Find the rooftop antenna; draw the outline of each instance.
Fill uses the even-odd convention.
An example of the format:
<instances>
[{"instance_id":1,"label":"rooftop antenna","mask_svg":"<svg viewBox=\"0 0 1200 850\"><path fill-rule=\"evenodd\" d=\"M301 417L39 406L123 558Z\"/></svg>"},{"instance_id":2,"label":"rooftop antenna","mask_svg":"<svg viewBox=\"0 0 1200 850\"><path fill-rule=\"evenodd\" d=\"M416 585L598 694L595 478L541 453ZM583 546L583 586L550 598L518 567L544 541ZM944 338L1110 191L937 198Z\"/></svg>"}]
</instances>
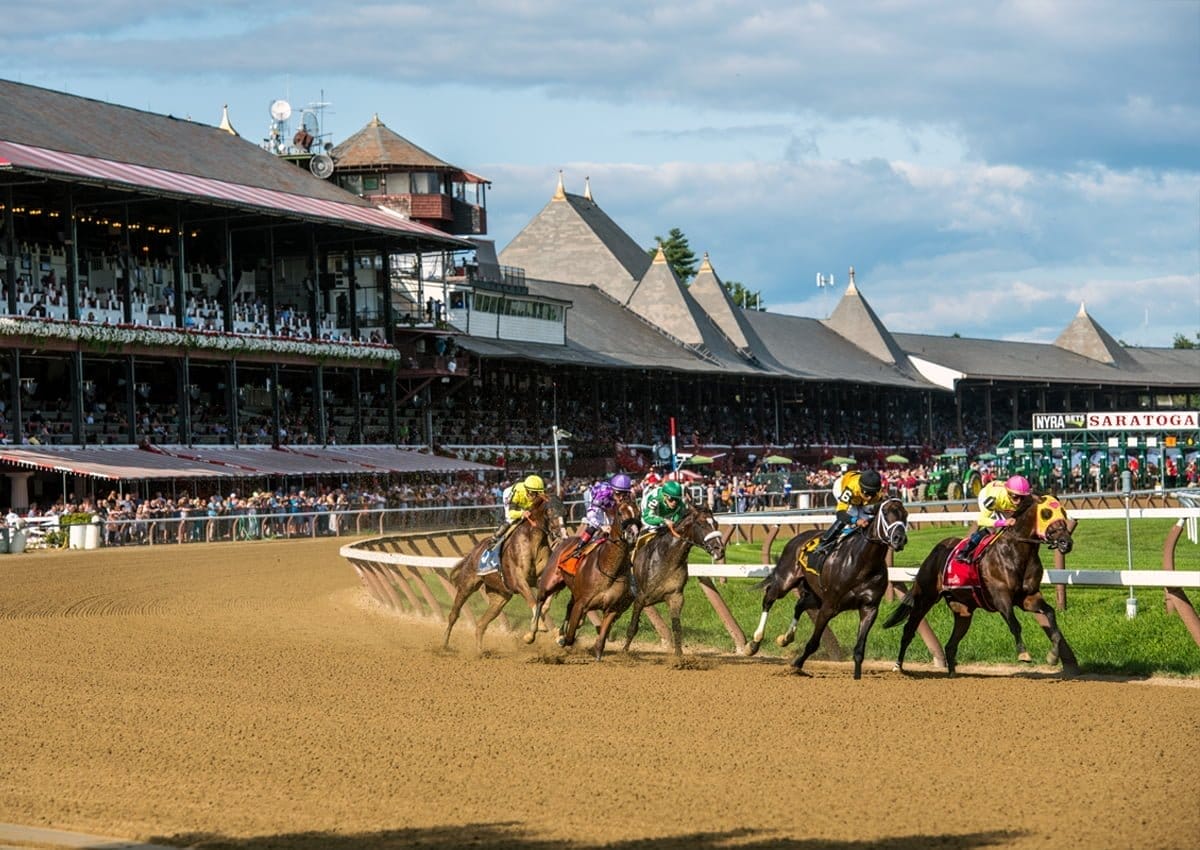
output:
<instances>
[{"instance_id":1,"label":"rooftop antenna","mask_svg":"<svg viewBox=\"0 0 1200 850\"><path fill-rule=\"evenodd\" d=\"M827 318L829 314L828 307L829 292L836 286L835 277L833 273L826 275L817 272L816 277L816 284L818 288L823 293L822 300L822 306Z\"/></svg>"},{"instance_id":2,"label":"rooftop antenna","mask_svg":"<svg viewBox=\"0 0 1200 850\"><path fill-rule=\"evenodd\" d=\"M285 141L289 127L288 122L292 114L292 107L286 99L277 99L270 104L269 111L271 122L269 126L268 136L264 141L263 148L273 154L283 154L286 150Z\"/></svg>"}]
</instances>

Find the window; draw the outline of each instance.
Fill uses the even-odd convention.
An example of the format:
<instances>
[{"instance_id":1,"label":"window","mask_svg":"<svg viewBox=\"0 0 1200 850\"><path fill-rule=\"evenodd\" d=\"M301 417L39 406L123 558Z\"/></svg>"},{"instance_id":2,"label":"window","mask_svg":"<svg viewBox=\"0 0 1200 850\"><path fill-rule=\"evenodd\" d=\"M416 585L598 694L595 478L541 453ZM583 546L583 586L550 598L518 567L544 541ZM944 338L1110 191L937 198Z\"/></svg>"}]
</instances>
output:
<instances>
[{"instance_id":1,"label":"window","mask_svg":"<svg viewBox=\"0 0 1200 850\"><path fill-rule=\"evenodd\" d=\"M441 194L441 185L439 177L436 173L426 173L418 172L411 174L411 185L413 194Z\"/></svg>"},{"instance_id":2,"label":"window","mask_svg":"<svg viewBox=\"0 0 1200 850\"><path fill-rule=\"evenodd\" d=\"M362 188L363 192L374 191L378 191L380 188L380 180L378 176L364 176L362 179Z\"/></svg>"}]
</instances>

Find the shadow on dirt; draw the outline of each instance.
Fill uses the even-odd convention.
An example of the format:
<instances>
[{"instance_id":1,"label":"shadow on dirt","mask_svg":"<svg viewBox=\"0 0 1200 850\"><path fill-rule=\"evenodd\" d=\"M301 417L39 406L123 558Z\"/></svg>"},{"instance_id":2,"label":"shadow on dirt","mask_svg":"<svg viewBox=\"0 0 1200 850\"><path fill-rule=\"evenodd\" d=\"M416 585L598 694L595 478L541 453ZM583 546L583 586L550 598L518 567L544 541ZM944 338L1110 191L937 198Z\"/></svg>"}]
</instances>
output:
<instances>
[{"instance_id":1,"label":"shadow on dirt","mask_svg":"<svg viewBox=\"0 0 1200 850\"><path fill-rule=\"evenodd\" d=\"M428 828L417 828L354 834L314 832L235 838L203 833L153 837L153 843L205 850L369 850L399 850L416 847L426 850L456 850L465 846L487 850L601 850L751 850L923 850L934 847L944 850L971 850L1008 844L1028 834L1021 831L994 831L957 834L922 834L892 837L874 841L839 841L816 838L790 839L777 836L770 830L741 829L717 832L692 833L668 837L594 842L585 841L567 842L533 837L515 823L492 823Z\"/></svg>"}]
</instances>

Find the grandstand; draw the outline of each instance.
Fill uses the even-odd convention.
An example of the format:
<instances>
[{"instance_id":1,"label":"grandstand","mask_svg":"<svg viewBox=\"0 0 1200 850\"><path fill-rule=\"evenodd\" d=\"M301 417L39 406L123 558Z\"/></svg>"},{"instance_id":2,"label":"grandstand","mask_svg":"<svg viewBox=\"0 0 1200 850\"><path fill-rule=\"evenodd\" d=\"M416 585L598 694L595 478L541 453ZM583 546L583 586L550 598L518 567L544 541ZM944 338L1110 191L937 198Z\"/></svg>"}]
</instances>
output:
<instances>
[{"instance_id":1,"label":"grandstand","mask_svg":"<svg viewBox=\"0 0 1200 850\"><path fill-rule=\"evenodd\" d=\"M694 444L728 446L730 458L775 447L809 462L856 447L926 453L951 444L987 447L1040 411L1188 409L1200 403L1200 351L1124 348L1082 308L1052 345L890 333L853 280L827 320L736 308L707 255L691 286L683 286L662 256L652 258L585 193L567 193L561 179L550 201L499 255L487 239L485 210L460 199L464 185L480 191L486 180L431 157L374 120L334 153L327 180L236 135L227 121L217 127L0 80L1 346L4 350L1 461L11 468L46 467L21 461L19 452L159 447L161 457L183 456L169 447L212 447L204 463L252 444L268 447L375 445L509 457L543 469L555 423L571 431L573 458L581 472L611 471L630 451L647 453L673 415Z\"/></svg>"}]
</instances>

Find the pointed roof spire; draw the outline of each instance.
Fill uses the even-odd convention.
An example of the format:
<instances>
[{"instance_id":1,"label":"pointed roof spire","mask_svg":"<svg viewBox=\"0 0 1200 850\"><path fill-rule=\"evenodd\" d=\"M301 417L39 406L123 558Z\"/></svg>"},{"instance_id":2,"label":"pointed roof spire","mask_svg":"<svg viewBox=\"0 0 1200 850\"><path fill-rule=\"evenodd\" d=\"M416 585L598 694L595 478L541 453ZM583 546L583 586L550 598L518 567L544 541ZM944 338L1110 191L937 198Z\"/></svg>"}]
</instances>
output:
<instances>
[{"instance_id":1,"label":"pointed roof spire","mask_svg":"<svg viewBox=\"0 0 1200 850\"><path fill-rule=\"evenodd\" d=\"M855 282L855 275L854 266L849 266L849 284L846 293L848 295L858 294Z\"/></svg>"},{"instance_id":2,"label":"pointed roof spire","mask_svg":"<svg viewBox=\"0 0 1200 850\"><path fill-rule=\"evenodd\" d=\"M377 112L376 112L367 126L372 127L381 127L385 126L381 120Z\"/></svg>"},{"instance_id":3,"label":"pointed roof spire","mask_svg":"<svg viewBox=\"0 0 1200 850\"><path fill-rule=\"evenodd\" d=\"M228 106L226 103L223 107L223 112L221 121L218 128L234 136L240 136L233 127L230 120L228 110Z\"/></svg>"},{"instance_id":4,"label":"pointed roof spire","mask_svg":"<svg viewBox=\"0 0 1200 850\"><path fill-rule=\"evenodd\" d=\"M660 242L658 245L656 254L652 261L653 264L663 264L667 263L662 243Z\"/></svg>"},{"instance_id":5,"label":"pointed roof spire","mask_svg":"<svg viewBox=\"0 0 1200 850\"><path fill-rule=\"evenodd\" d=\"M697 274L704 272L712 272L713 270L712 265L711 265L708 252L704 252L703 255L701 264L698 270Z\"/></svg>"},{"instance_id":6,"label":"pointed roof spire","mask_svg":"<svg viewBox=\"0 0 1200 850\"><path fill-rule=\"evenodd\" d=\"M1133 359L1121 345L1087 313L1085 305L1082 301L1080 309L1072 321L1054 342L1055 346L1105 364L1127 368L1134 363Z\"/></svg>"},{"instance_id":7,"label":"pointed roof spire","mask_svg":"<svg viewBox=\"0 0 1200 850\"><path fill-rule=\"evenodd\" d=\"M560 168L558 178L557 187L552 200L557 201L562 201L566 200L566 196L563 177L563 172Z\"/></svg>"},{"instance_id":8,"label":"pointed roof spire","mask_svg":"<svg viewBox=\"0 0 1200 850\"><path fill-rule=\"evenodd\" d=\"M590 201L593 200L590 187L590 177L585 176L585 183L584 198Z\"/></svg>"},{"instance_id":9,"label":"pointed roof spire","mask_svg":"<svg viewBox=\"0 0 1200 850\"><path fill-rule=\"evenodd\" d=\"M859 348L881 361L901 367L908 363L908 358L874 311L859 292L854 281L854 271L852 266L850 272L851 279L846 292L828 319L822 323Z\"/></svg>"}]
</instances>

